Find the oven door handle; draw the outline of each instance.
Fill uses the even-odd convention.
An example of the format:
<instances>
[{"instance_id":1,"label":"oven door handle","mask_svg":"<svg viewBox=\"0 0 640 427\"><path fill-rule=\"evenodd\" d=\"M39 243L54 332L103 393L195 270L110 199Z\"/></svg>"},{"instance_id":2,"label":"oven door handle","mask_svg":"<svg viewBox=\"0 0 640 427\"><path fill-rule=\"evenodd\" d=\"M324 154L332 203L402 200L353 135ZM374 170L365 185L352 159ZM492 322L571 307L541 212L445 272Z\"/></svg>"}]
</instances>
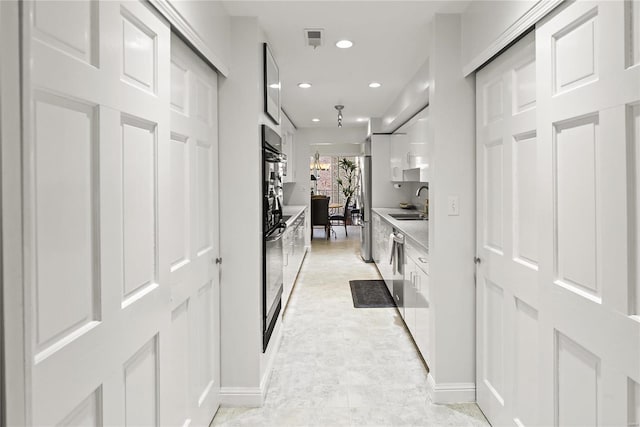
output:
<instances>
[{"instance_id":1,"label":"oven door handle","mask_svg":"<svg viewBox=\"0 0 640 427\"><path fill-rule=\"evenodd\" d=\"M277 241L281 239L285 233L286 228L287 228L285 224L283 224L277 228L284 230L282 231L276 235L267 237L266 240L266 242L273 242Z\"/></svg>"}]
</instances>

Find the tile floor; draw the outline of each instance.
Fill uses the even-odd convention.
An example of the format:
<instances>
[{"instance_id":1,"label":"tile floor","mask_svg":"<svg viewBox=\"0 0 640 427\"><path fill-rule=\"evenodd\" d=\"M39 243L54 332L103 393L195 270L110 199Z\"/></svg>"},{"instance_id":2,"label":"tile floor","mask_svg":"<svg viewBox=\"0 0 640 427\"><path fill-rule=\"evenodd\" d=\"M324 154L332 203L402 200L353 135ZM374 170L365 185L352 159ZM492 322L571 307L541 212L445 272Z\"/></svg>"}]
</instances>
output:
<instances>
[{"instance_id":1,"label":"tile floor","mask_svg":"<svg viewBox=\"0 0 640 427\"><path fill-rule=\"evenodd\" d=\"M211 425L218 426L489 426L476 404L437 405L430 402L426 390L427 371L398 313L395 308L353 309L349 279L379 279L376 266L360 261L358 228L350 227L350 235L346 239L343 227L336 227L337 238L322 239L323 231L317 228L311 251L307 254L284 316L282 339L264 406L260 408L220 408Z\"/></svg>"}]
</instances>

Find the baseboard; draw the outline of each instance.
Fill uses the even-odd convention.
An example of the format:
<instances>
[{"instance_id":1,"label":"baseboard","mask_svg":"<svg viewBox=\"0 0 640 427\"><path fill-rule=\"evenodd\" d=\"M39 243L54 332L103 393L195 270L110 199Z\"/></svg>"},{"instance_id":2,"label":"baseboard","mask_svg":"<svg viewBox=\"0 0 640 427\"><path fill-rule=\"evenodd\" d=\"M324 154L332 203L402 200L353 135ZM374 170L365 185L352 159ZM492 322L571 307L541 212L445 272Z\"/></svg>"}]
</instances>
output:
<instances>
[{"instance_id":1,"label":"baseboard","mask_svg":"<svg viewBox=\"0 0 640 427\"><path fill-rule=\"evenodd\" d=\"M432 375L429 373L427 381L429 394L433 403L443 404L446 403L451 403L476 402L476 390L475 383L436 383Z\"/></svg>"},{"instance_id":2,"label":"baseboard","mask_svg":"<svg viewBox=\"0 0 640 427\"><path fill-rule=\"evenodd\" d=\"M267 353L262 355L262 357L268 357L263 375L261 379L259 387L220 387L220 402L221 406L232 407L259 407L263 406L273 371L274 360L281 343L283 335L282 314L282 310L279 315L277 323L267 349Z\"/></svg>"},{"instance_id":3,"label":"baseboard","mask_svg":"<svg viewBox=\"0 0 640 427\"><path fill-rule=\"evenodd\" d=\"M276 356L282 341L283 335L283 319L284 309L279 316L278 322L276 326L270 343L266 353L262 356L268 358L260 384L260 388L262 391L263 401L266 395L273 371Z\"/></svg>"},{"instance_id":4,"label":"baseboard","mask_svg":"<svg viewBox=\"0 0 640 427\"><path fill-rule=\"evenodd\" d=\"M220 402L221 406L234 407L260 407L263 403L263 393L260 387L221 387L220 392Z\"/></svg>"}]
</instances>

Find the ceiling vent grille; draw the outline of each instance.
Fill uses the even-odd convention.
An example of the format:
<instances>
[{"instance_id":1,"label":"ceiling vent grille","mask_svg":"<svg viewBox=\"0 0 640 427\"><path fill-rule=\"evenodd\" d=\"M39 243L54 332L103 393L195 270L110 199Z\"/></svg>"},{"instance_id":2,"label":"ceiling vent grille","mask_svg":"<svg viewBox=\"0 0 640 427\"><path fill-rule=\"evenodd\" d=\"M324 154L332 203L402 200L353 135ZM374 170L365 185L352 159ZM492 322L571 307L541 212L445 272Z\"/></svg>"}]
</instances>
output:
<instances>
[{"instance_id":1,"label":"ceiling vent grille","mask_svg":"<svg viewBox=\"0 0 640 427\"><path fill-rule=\"evenodd\" d=\"M305 43L307 46L311 46L315 49L323 44L323 40L324 30L322 29L304 29L305 39Z\"/></svg>"}]
</instances>

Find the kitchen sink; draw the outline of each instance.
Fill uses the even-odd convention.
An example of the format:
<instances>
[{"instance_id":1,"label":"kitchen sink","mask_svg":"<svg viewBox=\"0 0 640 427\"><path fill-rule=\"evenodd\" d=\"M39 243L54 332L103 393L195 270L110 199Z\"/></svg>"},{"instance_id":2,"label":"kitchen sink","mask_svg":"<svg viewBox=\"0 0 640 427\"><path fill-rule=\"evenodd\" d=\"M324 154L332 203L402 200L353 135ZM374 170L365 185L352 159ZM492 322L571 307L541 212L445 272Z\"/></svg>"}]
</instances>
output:
<instances>
[{"instance_id":1,"label":"kitchen sink","mask_svg":"<svg viewBox=\"0 0 640 427\"><path fill-rule=\"evenodd\" d=\"M401 213L393 214L393 213L388 215L397 220L427 220L427 219L423 214L419 213Z\"/></svg>"}]
</instances>

